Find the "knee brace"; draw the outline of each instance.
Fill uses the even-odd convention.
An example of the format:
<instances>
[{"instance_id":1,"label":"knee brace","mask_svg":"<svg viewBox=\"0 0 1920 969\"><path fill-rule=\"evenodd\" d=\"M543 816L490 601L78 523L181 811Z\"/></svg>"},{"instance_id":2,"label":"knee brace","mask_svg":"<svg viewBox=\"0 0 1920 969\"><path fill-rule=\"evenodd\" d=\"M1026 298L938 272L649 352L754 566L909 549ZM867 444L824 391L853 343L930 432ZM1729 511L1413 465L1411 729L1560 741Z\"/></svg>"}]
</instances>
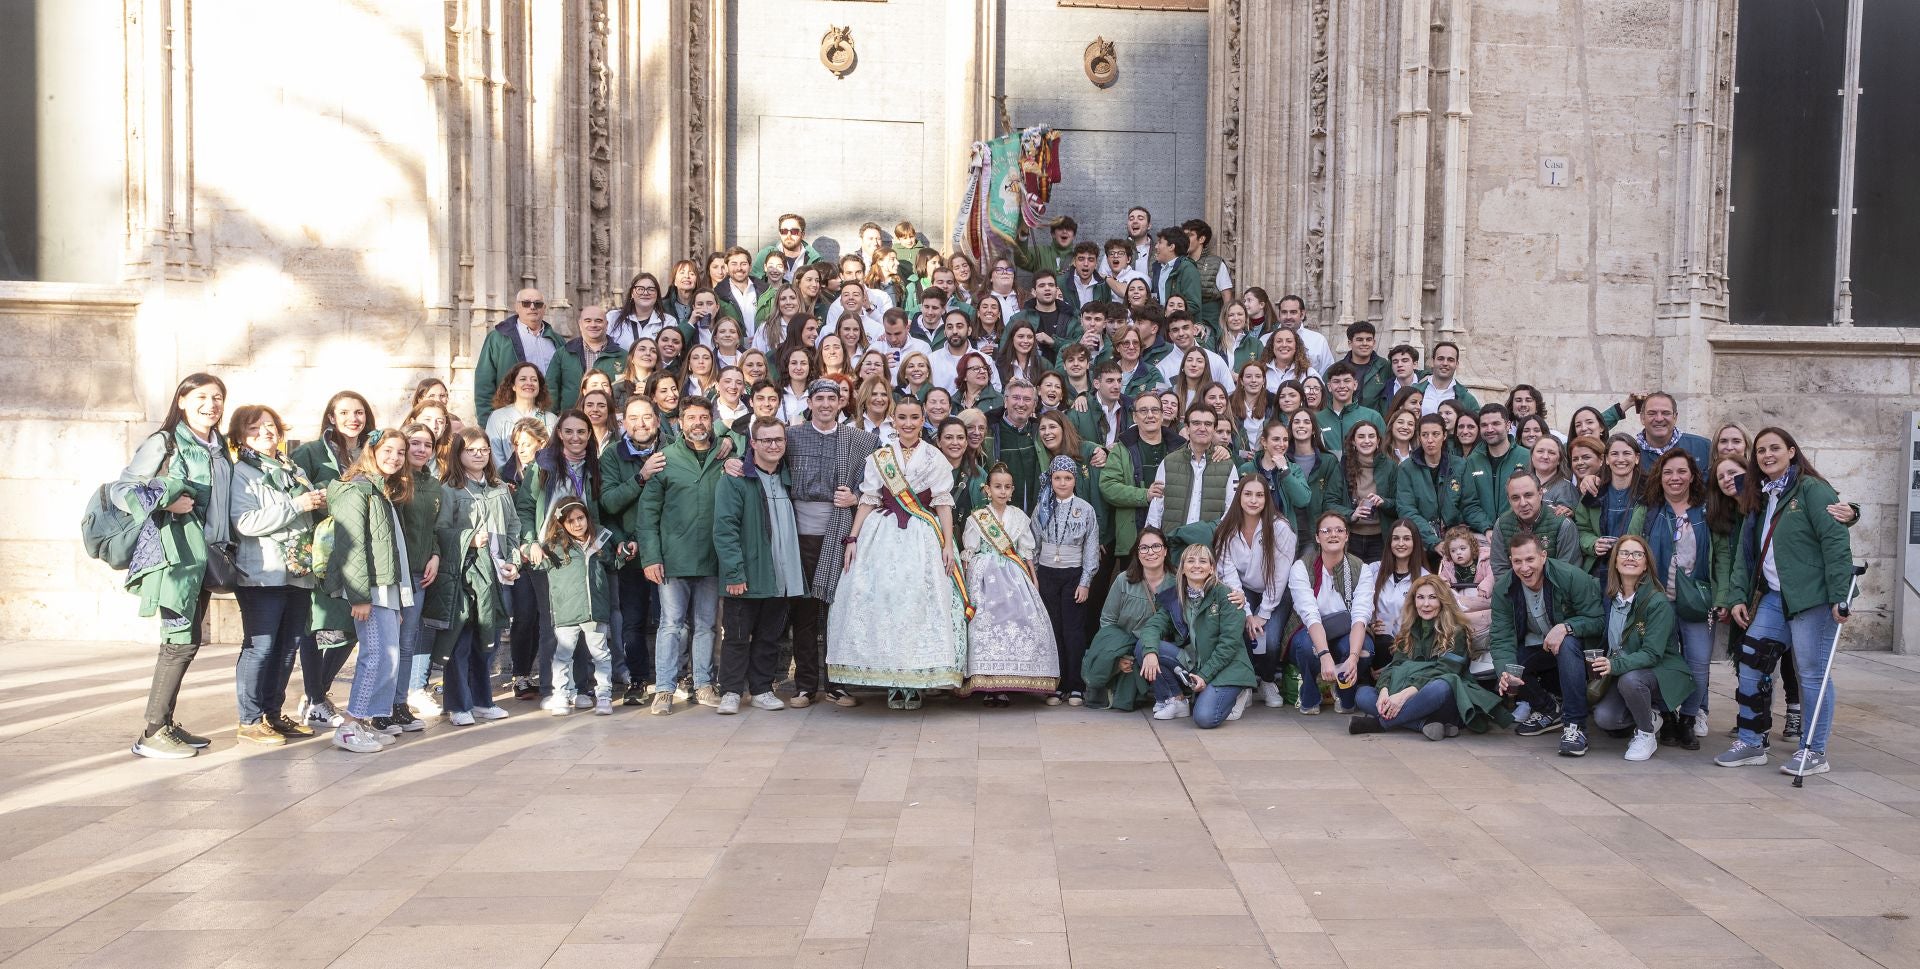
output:
<instances>
[{"instance_id":1,"label":"knee brace","mask_svg":"<svg viewBox=\"0 0 1920 969\"><path fill-rule=\"evenodd\" d=\"M1765 736L1771 726L1772 674L1788 646L1780 641L1743 636L1739 642L1737 662L1759 675L1751 691L1736 687L1736 700L1739 705L1737 724L1742 728Z\"/></svg>"}]
</instances>

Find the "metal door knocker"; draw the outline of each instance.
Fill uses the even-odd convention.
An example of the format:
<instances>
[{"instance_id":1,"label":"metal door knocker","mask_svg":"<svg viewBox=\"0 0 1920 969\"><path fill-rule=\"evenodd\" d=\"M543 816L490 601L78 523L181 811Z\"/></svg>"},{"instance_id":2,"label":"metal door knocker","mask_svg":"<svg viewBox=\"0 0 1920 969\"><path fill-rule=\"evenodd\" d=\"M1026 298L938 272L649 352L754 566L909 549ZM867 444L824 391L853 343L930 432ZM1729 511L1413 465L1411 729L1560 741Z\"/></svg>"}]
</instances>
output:
<instances>
[{"instance_id":1,"label":"metal door knocker","mask_svg":"<svg viewBox=\"0 0 1920 969\"><path fill-rule=\"evenodd\" d=\"M1085 48L1083 65L1086 75L1096 87L1104 89L1110 87L1118 80L1118 66L1114 43L1098 36Z\"/></svg>"},{"instance_id":2,"label":"metal door knocker","mask_svg":"<svg viewBox=\"0 0 1920 969\"><path fill-rule=\"evenodd\" d=\"M857 57L850 26L836 27L830 25L828 30L822 39L820 47L820 59L823 65L838 78L843 78L854 69Z\"/></svg>"}]
</instances>

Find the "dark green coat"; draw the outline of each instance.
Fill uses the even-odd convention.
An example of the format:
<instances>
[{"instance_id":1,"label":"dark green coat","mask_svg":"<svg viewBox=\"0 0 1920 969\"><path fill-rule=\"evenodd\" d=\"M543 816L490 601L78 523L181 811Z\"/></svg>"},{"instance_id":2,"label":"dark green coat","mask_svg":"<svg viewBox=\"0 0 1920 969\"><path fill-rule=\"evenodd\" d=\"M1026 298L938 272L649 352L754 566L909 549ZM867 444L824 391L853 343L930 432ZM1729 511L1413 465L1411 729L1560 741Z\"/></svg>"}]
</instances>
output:
<instances>
[{"instance_id":1,"label":"dark green coat","mask_svg":"<svg viewBox=\"0 0 1920 969\"><path fill-rule=\"evenodd\" d=\"M443 486L425 468L413 472L413 491L410 500L399 507L410 576L416 579L422 577L428 560L439 552L436 530L441 514L443 498Z\"/></svg>"},{"instance_id":2,"label":"dark green coat","mask_svg":"<svg viewBox=\"0 0 1920 969\"><path fill-rule=\"evenodd\" d=\"M1143 632L1159 612L1158 601L1154 593L1141 584L1130 582L1123 571L1114 578L1100 614L1098 630L1090 642L1082 664L1082 674L1091 701L1097 704L1104 693L1108 709L1131 711L1146 705L1152 698L1151 687L1136 668L1131 672L1120 672L1117 664L1122 657L1132 657Z\"/></svg>"},{"instance_id":3,"label":"dark green coat","mask_svg":"<svg viewBox=\"0 0 1920 969\"><path fill-rule=\"evenodd\" d=\"M1461 464L1459 459L1443 451L1438 468L1425 464L1424 451L1417 451L1400 465L1395 476L1395 507L1398 517L1413 522L1427 549L1437 549L1446 530L1462 521L1461 510L1462 487L1460 478Z\"/></svg>"},{"instance_id":4,"label":"dark green coat","mask_svg":"<svg viewBox=\"0 0 1920 969\"><path fill-rule=\"evenodd\" d=\"M373 590L385 586L403 586L410 583L406 563L402 562L395 539L393 505L371 480L361 476L350 481L336 481L327 488L329 514L333 520L334 544L324 585L325 592L331 597L343 598L349 606L371 603Z\"/></svg>"},{"instance_id":5,"label":"dark green coat","mask_svg":"<svg viewBox=\"0 0 1920 969\"><path fill-rule=\"evenodd\" d=\"M1384 502L1375 509L1375 519L1380 526L1382 536L1389 535L1393 524L1398 515L1395 497L1397 493L1399 465L1384 451L1375 457L1375 490ZM1328 496L1327 507L1340 513L1351 521L1357 502L1349 487L1343 458L1342 465L1342 474L1337 478L1338 494Z\"/></svg>"},{"instance_id":6,"label":"dark green coat","mask_svg":"<svg viewBox=\"0 0 1920 969\"><path fill-rule=\"evenodd\" d=\"M1394 659L1375 675L1381 694L1397 693L1409 687L1419 688L1435 680L1447 681L1461 722L1469 730L1484 734L1490 727L1511 724L1511 718L1499 696L1483 687L1468 672L1471 647L1469 630L1457 630L1456 641L1435 656L1435 634L1431 621L1415 618L1404 651L1398 642L1393 647Z\"/></svg>"},{"instance_id":7,"label":"dark green coat","mask_svg":"<svg viewBox=\"0 0 1920 969\"><path fill-rule=\"evenodd\" d=\"M1168 642L1182 648L1192 661L1190 670L1211 686L1253 688L1257 683L1246 647L1245 612L1229 600L1229 590L1217 581L1192 606L1179 599L1180 589L1178 582L1169 582L1156 596L1161 608L1140 632L1139 639L1152 644ZM1182 613L1183 621L1176 621L1175 610Z\"/></svg>"},{"instance_id":8,"label":"dark green coat","mask_svg":"<svg viewBox=\"0 0 1920 969\"><path fill-rule=\"evenodd\" d=\"M1150 265L1147 273L1149 285L1157 301L1164 305L1170 296L1177 295L1184 297L1189 312L1196 321L1200 319L1202 308L1201 284L1199 271L1193 260L1185 256L1175 258L1172 271L1163 288L1160 284L1161 264Z\"/></svg>"},{"instance_id":9,"label":"dark green coat","mask_svg":"<svg viewBox=\"0 0 1920 969\"><path fill-rule=\"evenodd\" d=\"M1462 492L1461 516L1475 532L1487 533L1501 515L1510 510L1505 493L1507 482L1514 472L1530 466L1530 452L1515 442L1502 457L1492 458L1484 446L1477 446L1462 462L1461 480Z\"/></svg>"},{"instance_id":10,"label":"dark green coat","mask_svg":"<svg viewBox=\"0 0 1920 969\"><path fill-rule=\"evenodd\" d=\"M610 437L600 454L600 465L602 478L601 509L607 521L616 523L628 540L636 541L640 531L639 500L646 482L640 474L646 460L630 460L623 444L624 436ZM663 431L655 440L653 449L647 450L647 456L669 443ZM626 567L641 568L636 557Z\"/></svg>"},{"instance_id":11,"label":"dark green coat","mask_svg":"<svg viewBox=\"0 0 1920 969\"><path fill-rule=\"evenodd\" d=\"M640 509L638 537L639 559L643 567L663 565L666 578L710 577L719 574L714 542L715 487L724 476L725 448L710 448L704 459L682 439L666 447L666 468L648 482L639 500Z\"/></svg>"},{"instance_id":12,"label":"dark green coat","mask_svg":"<svg viewBox=\"0 0 1920 969\"><path fill-rule=\"evenodd\" d=\"M1815 606L1837 604L1845 601L1852 578L1852 555L1848 528L1832 518L1827 508L1838 501L1837 494L1827 482L1799 474L1797 463L1789 472L1797 477L1778 501L1777 523L1773 527L1772 547L1781 584L1780 595L1788 617ZM1727 596L1729 603L1753 602L1753 591L1763 585L1761 542L1765 531L1764 504L1760 513L1748 515L1742 525Z\"/></svg>"},{"instance_id":13,"label":"dark green coat","mask_svg":"<svg viewBox=\"0 0 1920 969\"><path fill-rule=\"evenodd\" d=\"M548 479L554 475L547 465L547 452L543 449L532 466L526 470L515 492L514 504L519 521L519 542L522 546L542 543L553 506L570 493L558 487L548 488ZM612 529L617 523L604 521L596 500L590 496L580 496L586 507L590 522L595 526L606 525ZM561 485L566 483L563 477L557 480ZM617 533L623 530L614 528Z\"/></svg>"},{"instance_id":14,"label":"dark green coat","mask_svg":"<svg viewBox=\"0 0 1920 969\"><path fill-rule=\"evenodd\" d=\"M1616 676L1640 669L1652 669L1659 684L1660 697L1668 711L1678 711L1694 689L1694 681L1676 635L1676 615L1670 600L1651 582L1643 581L1638 585L1618 649L1612 649L1610 675ZM1611 645L1603 642L1582 644L1590 648ZM1603 618L1603 637L1606 625Z\"/></svg>"},{"instance_id":15,"label":"dark green coat","mask_svg":"<svg viewBox=\"0 0 1920 969\"><path fill-rule=\"evenodd\" d=\"M598 370L606 375L611 383L620 380L626 361L626 354L618 345L609 340L606 346L592 356L591 363L586 361L587 354L582 338L577 337L566 343L566 350L578 372L576 378L570 386L550 388L557 403L556 413L575 406L578 401L581 382L585 379L588 370Z\"/></svg>"},{"instance_id":16,"label":"dark green coat","mask_svg":"<svg viewBox=\"0 0 1920 969\"><path fill-rule=\"evenodd\" d=\"M291 451L288 458L301 468L316 488L324 488L341 477L346 468L340 460L339 456L324 437L303 443Z\"/></svg>"},{"instance_id":17,"label":"dark green coat","mask_svg":"<svg viewBox=\"0 0 1920 969\"><path fill-rule=\"evenodd\" d=\"M1356 371L1358 386L1355 397L1355 403L1372 409L1384 415L1386 407L1391 403L1384 390L1393 380L1392 369L1383 354L1376 352L1366 364L1355 363L1350 352L1342 358Z\"/></svg>"},{"instance_id":18,"label":"dark green coat","mask_svg":"<svg viewBox=\"0 0 1920 969\"><path fill-rule=\"evenodd\" d=\"M1601 587L1598 581L1575 565L1555 559L1547 559L1544 566L1548 626L1564 622L1568 624L1573 635L1583 641L1583 648L1598 648L1605 634L1606 622ZM1491 610L1489 645L1498 672L1505 665L1515 663L1519 646L1526 639L1527 617L1522 584L1517 575L1510 572L1496 581Z\"/></svg>"},{"instance_id":19,"label":"dark green coat","mask_svg":"<svg viewBox=\"0 0 1920 969\"><path fill-rule=\"evenodd\" d=\"M1380 432L1383 447L1386 439L1385 422L1380 413L1359 403L1357 399L1342 412L1337 415L1329 405L1314 414L1316 426L1327 449L1337 454L1343 451L1345 435L1356 425L1362 422L1370 423Z\"/></svg>"},{"instance_id":20,"label":"dark green coat","mask_svg":"<svg viewBox=\"0 0 1920 969\"><path fill-rule=\"evenodd\" d=\"M1304 476L1306 495L1302 501L1298 491L1288 486L1283 486L1283 497L1297 503L1291 520L1297 535L1308 536L1314 534L1313 523L1321 513L1344 499L1346 491L1343 467L1338 457L1334 454L1322 452L1318 456L1313 469ZM1259 470L1258 459L1241 466L1242 475L1258 473L1264 476L1266 472ZM1300 479L1301 473L1290 452L1289 457L1290 479Z\"/></svg>"},{"instance_id":21,"label":"dark green coat","mask_svg":"<svg viewBox=\"0 0 1920 969\"><path fill-rule=\"evenodd\" d=\"M728 586L745 583L748 589L736 598L760 599L780 597L782 593L777 580L772 542L772 533L762 481L768 476L751 461L747 461L740 477L720 476L714 493L711 539L717 562L719 582L723 595ZM790 473L783 463L774 476L784 485L791 485Z\"/></svg>"},{"instance_id":22,"label":"dark green coat","mask_svg":"<svg viewBox=\"0 0 1920 969\"><path fill-rule=\"evenodd\" d=\"M439 630L434 647L435 660L443 664L453 650L464 627L472 624L476 647L484 654L492 650L495 634L506 625L507 617L502 607L497 568L490 548L473 549L472 542L479 528L474 513L476 499L464 489L444 487L437 536L442 565L440 578L426 590L427 602L422 614ZM502 552L510 556L515 536L507 533L497 540ZM510 502L510 494L495 499Z\"/></svg>"}]
</instances>

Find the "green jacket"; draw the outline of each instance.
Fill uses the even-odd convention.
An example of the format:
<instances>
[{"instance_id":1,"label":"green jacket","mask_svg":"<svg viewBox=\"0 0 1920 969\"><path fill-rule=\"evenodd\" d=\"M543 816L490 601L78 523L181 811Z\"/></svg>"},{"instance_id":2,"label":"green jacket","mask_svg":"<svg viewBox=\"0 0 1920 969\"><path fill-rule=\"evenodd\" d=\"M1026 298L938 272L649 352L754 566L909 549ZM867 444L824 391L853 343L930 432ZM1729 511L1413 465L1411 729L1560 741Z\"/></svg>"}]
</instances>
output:
<instances>
[{"instance_id":1,"label":"green jacket","mask_svg":"<svg viewBox=\"0 0 1920 969\"><path fill-rule=\"evenodd\" d=\"M1323 452L1319 454L1313 469L1304 476L1305 496L1301 497L1300 492L1283 482L1281 494L1292 505L1290 519L1298 535L1312 535L1314 522L1324 510L1345 500L1346 490L1343 466L1337 455ZM1241 466L1242 475L1257 473L1267 477L1268 472L1259 469L1257 459ZM1289 454L1290 479L1301 479L1299 467Z\"/></svg>"},{"instance_id":2,"label":"green jacket","mask_svg":"<svg viewBox=\"0 0 1920 969\"><path fill-rule=\"evenodd\" d=\"M1549 558L1543 565L1548 626L1566 622L1573 636L1583 640L1583 648L1597 648L1605 634L1606 620L1602 589L1598 581L1571 563ZM1523 585L1515 573L1510 572L1495 582L1491 612L1489 644L1497 672L1506 665L1517 662L1518 648L1525 641L1528 622Z\"/></svg>"},{"instance_id":3,"label":"green jacket","mask_svg":"<svg viewBox=\"0 0 1920 969\"><path fill-rule=\"evenodd\" d=\"M752 258L751 276L765 280L765 262L767 257L780 249L780 243L776 241L765 246L756 252ZM810 243L803 243L803 249L805 265L817 262L822 258ZM782 251L783 258L789 258L789 269L792 268L790 258ZM910 261L902 268L911 268Z\"/></svg>"},{"instance_id":4,"label":"green jacket","mask_svg":"<svg viewBox=\"0 0 1920 969\"><path fill-rule=\"evenodd\" d=\"M1490 530L1501 515L1508 511L1506 484L1515 471L1530 466L1530 452L1514 442L1503 457L1493 458L1483 446L1478 446L1462 461L1461 480L1463 497L1460 515L1474 531L1484 533Z\"/></svg>"},{"instance_id":5,"label":"green jacket","mask_svg":"<svg viewBox=\"0 0 1920 969\"><path fill-rule=\"evenodd\" d=\"M1157 596L1142 583L1134 584L1122 570L1115 576L1100 613L1098 630L1090 642L1082 664L1082 673L1091 705L1129 712L1147 704L1152 698L1151 687L1136 668L1130 672L1119 671L1118 664L1122 658L1131 658L1145 628L1160 611Z\"/></svg>"},{"instance_id":6,"label":"green jacket","mask_svg":"<svg viewBox=\"0 0 1920 969\"><path fill-rule=\"evenodd\" d=\"M601 510L608 521L616 522L629 541L636 541L640 531L640 498L647 480L640 475L646 458L668 443L667 436L663 433L656 437L653 447L644 450L644 455L637 459L630 458L624 443L624 435L611 437L599 455L602 479ZM637 557L627 567L640 568Z\"/></svg>"},{"instance_id":7,"label":"green jacket","mask_svg":"<svg viewBox=\"0 0 1920 969\"><path fill-rule=\"evenodd\" d=\"M548 467L544 448L532 466L525 471L521 482L515 491L514 503L519 522L519 544L525 546L542 542L553 506L573 491L565 476ZM579 496L586 506L590 521L596 526L605 525L618 532L617 523L604 521L596 500L590 496ZM555 480L550 488L549 478Z\"/></svg>"},{"instance_id":8,"label":"green jacket","mask_svg":"<svg viewBox=\"0 0 1920 969\"><path fill-rule=\"evenodd\" d=\"M346 469L339 456L323 437L303 443L290 452L289 459L299 466L316 488L323 488L340 478Z\"/></svg>"},{"instance_id":9,"label":"green jacket","mask_svg":"<svg viewBox=\"0 0 1920 969\"><path fill-rule=\"evenodd\" d=\"M579 397L580 385L589 370L598 370L606 375L610 382L618 382L625 365L626 355L622 349L610 340L601 350L591 354L592 358L590 363L585 360L588 354L580 337L566 342L566 350L577 370L577 376L570 386L550 388L558 405L556 413L575 406Z\"/></svg>"},{"instance_id":10,"label":"green jacket","mask_svg":"<svg viewBox=\"0 0 1920 969\"><path fill-rule=\"evenodd\" d=\"M1149 285L1158 301L1164 306L1170 296L1177 295L1184 297L1189 311L1196 320L1200 319L1202 308L1201 283L1199 271L1193 260L1185 256L1175 258L1172 270L1163 289L1160 284L1161 269L1160 264L1152 264L1147 271Z\"/></svg>"},{"instance_id":11,"label":"green jacket","mask_svg":"<svg viewBox=\"0 0 1920 969\"><path fill-rule=\"evenodd\" d=\"M1137 466L1133 458L1133 448L1142 447L1136 429L1130 429L1117 437L1115 446L1109 449L1106 466L1099 470L1097 485L1105 506L1112 510L1113 528L1113 552L1117 557L1131 554L1151 499L1148 494L1154 468ZM1168 453L1184 444L1178 437L1163 430L1162 441Z\"/></svg>"},{"instance_id":12,"label":"green jacket","mask_svg":"<svg viewBox=\"0 0 1920 969\"><path fill-rule=\"evenodd\" d=\"M1476 414L1482 405L1456 374L1453 399L1469 413ZM1430 389L1431 380L1430 376L1421 379L1415 386L1425 395ZM1389 367L1389 380L1391 375Z\"/></svg>"},{"instance_id":13,"label":"green jacket","mask_svg":"<svg viewBox=\"0 0 1920 969\"><path fill-rule=\"evenodd\" d=\"M1618 647L1610 650L1610 677L1641 669L1652 669L1659 684L1660 697L1669 711L1678 711L1694 690L1694 681L1676 634L1676 616L1670 599L1651 583L1642 581L1637 588ZM1582 643L1589 648L1612 645L1603 643ZM1608 598L1606 605L1610 609L1613 601ZM1603 622L1603 637L1607 625Z\"/></svg>"},{"instance_id":14,"label":"green jacket","mask_svg":"<svg viewBox=\"0 0 1920 969\"><path fill-rule=\"evenodd\" d=\"M512 367L526 358L522 341L529 338L517 315L511 315L488 331L477 356L474 375L474 395L477 424L484 427L494 408L491 402L500 382ZM563 337L549 324L543 322L541 332L537 338L549 341L553 345L554 354L545 374L550 394L556 402L566 401L568 388L577 394L579 382L584 374L578 357L567 354Z\"/></svg>"},{"instance_id":15,"label":"green jacket","mask_svg":"<svg viewBox=\"0 0 1920 969\"><path fill-rule=\"evenodd\" d=\"M483 652L491 650L495 634L506 624L493 548L473 549L472 542L489 514L513 522L511 493L506 487L486 488L478 498L466 490L441 486L443 493L437 531L442 576L426 590L427 602L422 612L438 631L433 653L442 664L451 653L465 626L473 625L476 643ZM507 533L493 543L504 557L511 558L515 537Z\"/></svg>"},{"instance_id":16,"label":"green jacket","mask_svg":"<svg viewBox=\"0 0 1920 969\"><path fill-rule=\"evenodd\" d=\"M1043 233L1029 232L1027 238L1014 246L1012 254L1016 267L1027 272L1036 272L1043 269L1066 273L1071 270L1073 243L1063 247L1053 242L1052 233L1049 229Z\"/></svg>"},{"instance_id":17,"label":"green jacket","mask_svg":"<svg viewBox=\"0 0 1920 969\"><path fill-rule=\"evenodd\" d=\"M1342 358L1357 371L1358 385L1354 403L1364 405L1383 415L1390 401L1383 392L1393 378L1392 369L1383 354L1376 352L1366 365L1353 362L1351 351Z\"/></svg>"},{"instance_id":18,"label":"green jacket","mask_svg":"<svg viewBox=\"0 0 1920 969\"><path fill-rule=\"evenodd\" d=\"M334 544L323 589L330 597L343 598L350 606L371 603L374 589L386 586L405 586L409 580L405 563L401 561L395 539L393 505L368 478L363 477L348 481L336 481L327 487L329 512L334 522Z\"/></svg>"},{"instance_id":19,"label":"green jacket","mask_svg":"<svg viewBox=\"0 0 1920 969\"><path fill-rule=\"evenodd\" d=\"M413 490L411 499L399 507L410 575L415 579L423 576L427 561L439 552L438 546L437 525L441 516L444 488L426 468L413 472Z\"/></svg>"},{"instance_id":20,"label":"green jacket","mask_svg":"<svg viewBox=\"0 0 1920 969\"><path fill-rule=\"evenodd\" d=\"M1333 411L1330 403L1314 414L1315 424L1327 449L1337 454L1343 452L1345 436L1356 425L1362 422L1370 423L1379 431L1384 446L1386 434L1385 422L1380 413L1359 403L1356 397L1356 402L1349 405L1344 412L1337 414Z\"/></svg>"},{"instance_id":21,"label":"green jacket","mask_svg":"<svg viewBox=\"0 0 1920 969\"><path fill-rule=\"evenodd\" d=\"M1309 476L1301 472L1298 466L1289 461L1283 474L1267 467L1262 453L1239 467L1241 477L1258 476L1267 483L1269 495L1278 502L1278 510L1288 523L1293 526L1297 534L1301 534L1299 521L1306 514L1316 515L1325 504L1324 491L1317 503L1313 486L1309 482Z\"/></svg>"},{"instance_id":22,"label":"green jacket","mask_svg":"<svg viewBox=\"0 0 1920 969\"><path fill-rule=\"evenodd\" d=\"M1078 288L1071 277L1071 265L1061 271L1060 282L1062 293L1062 301L1074 309L1077 314L1082 308L1078 293ZM1117 298L1107 280L1096 273L1096 281L1092 289L1094 301L1113 302Z\"/></svg>"},{"instance_id":23,"label":"green jacket","mask_svg":"<svg viewBox=\"0 0 1920 969\"><path fill-rule=\"evenodd\" d=\"M714 493L711 538L717 563L719 582L723 595L728 586L745 583L748 589L736 598L759 599L781 597L783 592L778 583L772 545L772 532L762 481L768 476L751 461L747 461L740 477L721 476ZM791 486L790 473L784 462L774 476L783 484Z\"/></svg>"},{"instance_id":24,"label":"green jacket","mask_svg":"<svg viewBox=\"0 0 1920 969\"><path fill-rule=\"evenodd\" d=\"M640 498L639 558L643 567L663 565L666 578L717 576L719 568L714 545L715 490L724 472L728 449L717 446L709 449L704 459L682 439L666 447L666 467L647 484Z\"/></svg>"},{"instance_id":25,"label":"green jacket","mask_svg":"<svg viewBox=\"0 0 1920 969\"><path fill-rule=\"evenodd\" d=\"M1462 487L1460 476L1461 460L1443 451L1438 468L1430 467L1425 463L1423 451L1417 451L1399 466L1395 480L1395 506L1398 517L1413 522L1428 550L1437 550L1446 530L1462 521L1461 511Z\"/></svg>"},{"instance_id":26,"label":"green jacket","mask_svg":"<svg viewBox=\"0 0 1920 969\"><path fill-rule=\"evenodd\" d=\"M1169 642L1181 647L1191 658L1192 666L1189 670L1212 686L1253 688L1257 683L1247 649L1245 629L1246 613L1229 599L1229 589L1216 581L1194 605L1181 601L1178 582L1170 582L1157 594L1160 609L1140 632L1139 639L1149 643Z\"/></svg>"},{"instance_id":27,"label":"green jacket","mask_svg":"<svg viewBox=\"0 0 1920 969\"><path fill-rule=\"evenodd\" d=\"M610 622L612 600L611 574L615 558L612 548L604 547L591 553L569 540L559 547L548 546L540 567L547 573L552 624L557 628Z\"/></svg>"},{"instance_id":28,"label":"green jacket","mask_svg":"<svg viewBox=\"0 0 1920 969\"><path fill-rule=\"evenodd\" d=\"M1779 499L1771 545L1780 580L1782 603L1788 617L1815 606L1837 604L1845 601L1854 574L1848 528L1833 519L1826 507L1838 501L1836 492L1827 482L1801 475L1797 464L1788 472L1796 477ZM1763 505L1762 512L1747 516L1741 527L1727 598L1729 605L1754 602L1754 591L1763 585L1761 546L1766 525Z\"/></svg>"},{"instance_id":29,"label":"green jacket","mask_svg":"<svg viewBox=\"0 0 1920 969\"><path fill-rule=\"evenodd\" d=\"M1581 548L1577 526L1567 517L1561 515L1550 505L1543 503L1539 517L1531 529L1540 541L1542 552L1548 557L1566 562L1587 571L1585 554ZM1491 539L1491 560L1496 576L1504 575L1509 568L1506 539L1523 528L1515 513L1509 509L1498 517Z\"/></svg>"},{"instance_id":30,"label":"green jacket","mask_svg":"<svg viewBox=\"0 0 1920 969\"><path fill-rule=\"evenodd\" d=\"M1408 641L1405 648L1396 642L1392 650L1394 659L1375 675L1381 694L1397 693L1409 687L1418 688L1438 679L1448 683L1461 723L1469 730L1483 734L1491 727L1511 724L1511 717L1498 696L1484 687L1468 673L1471 651L1471 635L1467 629L1458 630L1456 640L1444 651L1434 655L1435 632L1430 621L1416 618L1407 635Z\"/></svg>"},{"instance_id":31,"label":"green jacket","mask_svg":"<svg viewBox=\"0 0 1920 969\"><path fill-rule=\"evenodd\" d=\"M1375 457L1375 491L1384 502L1375 509L1375 520L1380 526L1382 536L1389 535L1393 524L1398 515L1395 497L1397 493L1399 465L1383 452ZM1348 485L1344 460L1342 460L1342 473L1337 480L1338 486L1338 496L1329 495L1327 507L1339 512L1351 521L1357 502Z\"/></svg>"}]
</instances>

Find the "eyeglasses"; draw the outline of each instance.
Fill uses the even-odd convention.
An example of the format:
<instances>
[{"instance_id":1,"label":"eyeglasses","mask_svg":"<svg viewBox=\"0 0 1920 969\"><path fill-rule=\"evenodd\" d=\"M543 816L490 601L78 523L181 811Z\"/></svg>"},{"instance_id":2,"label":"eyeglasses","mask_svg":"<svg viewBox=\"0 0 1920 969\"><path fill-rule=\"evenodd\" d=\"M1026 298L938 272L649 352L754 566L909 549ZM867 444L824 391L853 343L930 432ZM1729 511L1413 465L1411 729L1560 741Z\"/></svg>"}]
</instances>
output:
<instances>
[{"instance_id":1,"label":"eyeglasses","mask_svg":"<svg viewBox=\"0 0 1920 969\"><path fill-rule=\"evenodd\" d=\"M1624 560L1642 560L1646 558L1646 553L1638 549L1622 549L1616 553L1617 558Z\"/></svg>"},{"instance_id":2,"label":"eyeglasses","mask_svg":"<svg viewBox=\"0 0 1920 969\"><path fill-rule=\"evenodd\" d=\"M476 446L470 446L462 449L463 453L474 454L491 454L491 447L485 444Z\"/></svg>"},{"instance_id":3,"label":"eyeglasses","mask_svg":"<svg viewBox=\"0 0 1920 969\"><path fill-rule=\"evenodd\" d=\"M991 271L995 274L1013 274L1014 270L1008 267L996 267Z\"/></svg>"},{"instance_id":4,"label":"eyeglasses","mask_svg":"<svg viewBox=\"0 0 1920 969\"><path fill-rule=\"evenodd\" d=\"M533 308L544 308L547 304L541 300L519 300L518 305L522 307Z\"/></svg>"},{"instance_id":5,"label":"eyeglasses","mask_svg":"<svg viewBox=\"0 0 1920 969\"><path fill-rule=\"evenodd\" d=\"M1347 529L1343 526L1337 525L1328 525L1318 529L1318 534L1325 535L1344 533Z\"/></svg>"},{"instance_id":6,"label":"eyeglasses","mask_svg":"<svg viewBox=\"0 0 1920 969\"><path fill-rule=\"evenodd\" d=\"M783 435L778 437L756 438L753 443L761 445L772 445L779 444L784 445L786 441Z\"/></svg>"},{"instance_id":7,"label":"eyeglasses","mask_svg":"<svg viewBox=\"0 0 1920 969\"><path fill-rule=\"evenodd\" d=\"M658 293L658 287L644 284L634 287L634 292L645 293Z\"/></svg>"},{"instance_id":8,"label":"eyeglasses","mask_svg":"<svg viewBox=\"0 0 1920 969\"><path fill-rule=\"evenodd\" d=\"M1162 544L1140 544L1136 546L1136 553L1157 552L1162 552L1166 551L1166 546Z\"/></svg>"}]
</instances>

